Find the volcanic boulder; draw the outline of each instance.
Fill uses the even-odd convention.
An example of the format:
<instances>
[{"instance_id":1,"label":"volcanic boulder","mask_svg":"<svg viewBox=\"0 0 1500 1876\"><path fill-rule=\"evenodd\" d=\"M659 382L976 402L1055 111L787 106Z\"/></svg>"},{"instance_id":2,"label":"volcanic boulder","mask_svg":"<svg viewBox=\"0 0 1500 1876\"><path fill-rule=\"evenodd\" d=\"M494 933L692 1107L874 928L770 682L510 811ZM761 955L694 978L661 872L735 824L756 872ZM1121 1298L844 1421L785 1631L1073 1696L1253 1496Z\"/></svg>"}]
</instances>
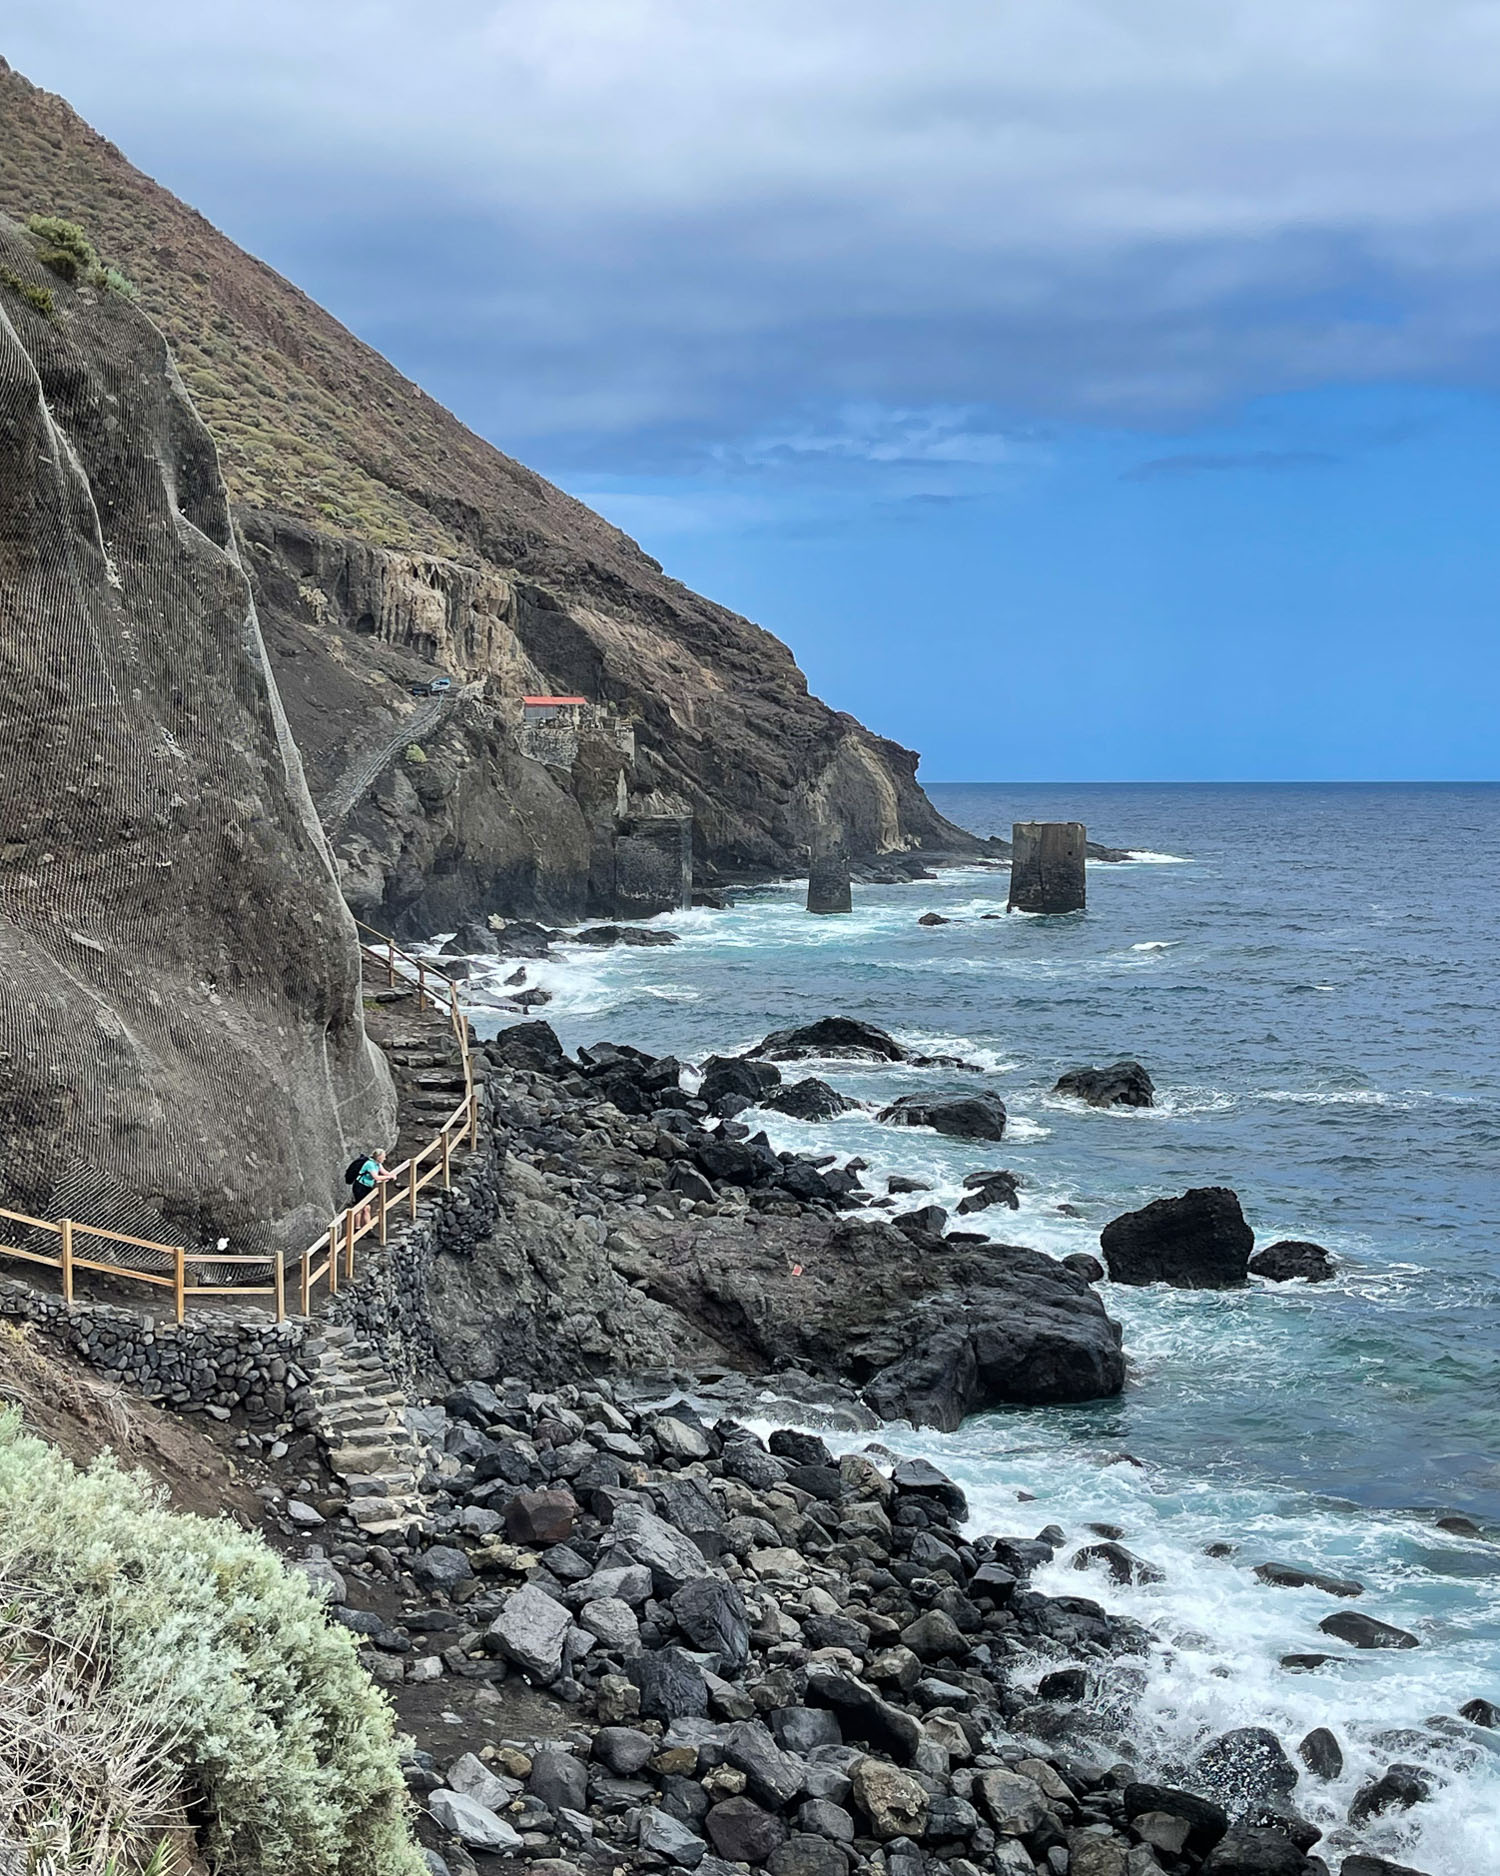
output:
<instances>
[{"instance_id":1,"label":"volcanic boulder","mask_svg":"<svg viewBox=\"0 0 1500 1876\"><path fill-rule=\"evenodd\" d=\"M1107 1224L1099 1240L1112 1281L1139 1286L1163 1281L1178 1287L1207 1289L1237 1287L1244 1284L1255 1236L1243 1216L1237 1195L1226 1187L1193 1188L1181 1196L1156 1200Z\"/></svg>"},{"instance_id":2,"label":"volcanic boulder","mask_svg":"<svg viewBox=\"0 0 1500 1876\"><path fill-rule=\"evenodd\" d=\"M929 1127L950 1137L998 1141L1003 1137L1007 1117L1004 1103L991 1093L967 1096L905 1096L878 1112L879 1122L896 1126Z\"/></svg>"},{"instance_id":3,"label":"volcanic boulder","mask_svg":"<svg viewBox=\"0 0 1500 1876\"><path fill-rule=\"evenodd\" d=\"M1065 1072L1054 1085L1053 1093L1074 1097L1096 1107L1124 1106L1138 1108L1148 1108L1154 1105L1154 1085L1149 1074L1138 1061L1124 1059L1104 1068L1085 1067Z\"/></svg>"}]
</instances>

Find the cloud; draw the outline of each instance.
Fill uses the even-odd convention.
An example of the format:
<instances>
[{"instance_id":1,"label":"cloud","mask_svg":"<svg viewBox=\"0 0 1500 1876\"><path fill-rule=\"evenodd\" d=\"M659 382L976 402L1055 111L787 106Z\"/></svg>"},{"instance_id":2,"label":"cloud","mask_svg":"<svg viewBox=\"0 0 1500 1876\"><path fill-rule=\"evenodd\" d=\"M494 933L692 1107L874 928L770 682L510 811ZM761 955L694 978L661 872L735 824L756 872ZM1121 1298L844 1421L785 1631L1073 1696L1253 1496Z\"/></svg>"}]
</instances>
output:
<instances>
[{"instance_id":1,"label":"cloud","mask_svg":"<svg viewBox=\"0 0 1500 1876\"><path fill-rule=\"evenodd\" d=\"M36 79L63 91L138 161L305 285L498 440L548 439L575 459L666 465L720 445L803 458L1003 460L1011 421L1187 424L1237 400L1319 383L1500 379L1500 122L1493 109L1500 8L1454 0L1060 0L1000 7L991 0L746 0L730 8L686 0L456 0L418 10L391 0L223 0L212 9L180 0L19 0L8 26L7 56ZM880 410L862 437L843 414Z\"/></svg>"}]
</instances>

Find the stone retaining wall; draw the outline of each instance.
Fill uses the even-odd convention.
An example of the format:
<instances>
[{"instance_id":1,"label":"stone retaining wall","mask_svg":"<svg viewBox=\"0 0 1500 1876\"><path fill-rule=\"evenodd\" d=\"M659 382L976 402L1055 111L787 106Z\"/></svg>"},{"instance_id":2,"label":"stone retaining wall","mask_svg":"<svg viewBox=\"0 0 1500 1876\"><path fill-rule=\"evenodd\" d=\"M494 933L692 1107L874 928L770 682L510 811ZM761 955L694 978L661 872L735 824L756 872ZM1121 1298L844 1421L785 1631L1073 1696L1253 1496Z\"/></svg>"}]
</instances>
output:
<instances>
[{"instance_id":1,"label":"stone retaining wall","mask_svg":"<svg viewBox=\"0 0 1500 1876\"><path fill-rule=\"evenodd\" d=\"M204 1411L222 1419L238 1408L254 1419L310 1425L312 1402L308 1386L320 1346L317 1323L241 1317L218 1311L193 1312L184 1325L111 1305L81 1300L67 1310L60 1298L37 1293L22 1282L0 1280L0 1316L31 1323L57 1345L95 1369L128 1384L165 1406L182 1411Z\"/></svg>"}]
</instances>

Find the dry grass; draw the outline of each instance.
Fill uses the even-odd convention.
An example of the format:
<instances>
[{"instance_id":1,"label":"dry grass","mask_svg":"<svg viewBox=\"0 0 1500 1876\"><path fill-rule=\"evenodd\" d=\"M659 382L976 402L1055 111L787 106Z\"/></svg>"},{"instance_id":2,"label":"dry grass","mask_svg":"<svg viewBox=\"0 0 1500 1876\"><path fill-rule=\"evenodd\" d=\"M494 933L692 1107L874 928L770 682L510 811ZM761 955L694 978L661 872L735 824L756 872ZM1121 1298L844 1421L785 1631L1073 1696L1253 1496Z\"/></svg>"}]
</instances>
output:
<instances>
[{"instance_id":1,"label":"dry grass","mask_svg":"<svg viewBox=\"0 0 1500 1876\"><path fill-rule=\"evenodd\" d=\"M99 1429L115 1452L125 1457L135 1453L140 1437L121 1387L75 1369L65 1369L40 1346L26 1327L10 1321L0 1321L0 1401L17 1406L29 1427L44 1432L59 1411Z\"/></svg>"},{"instance_id":2,"label":"dry grass","mask_svg":"<svg viewBox=\"0 0 1500 1876\"><path fill-rule=\"evenodd\" d=\"M181 1867L170 1834L182 1817L181 1794L167 1755L170 1745L142 1712L121 1701L110 1689L107 1661L97 1632L80 1646L61 1643L30 1619L26 1594L0 1589L0 1871L5 1876L172 1876Z\"/></svg>"}]
</instances>

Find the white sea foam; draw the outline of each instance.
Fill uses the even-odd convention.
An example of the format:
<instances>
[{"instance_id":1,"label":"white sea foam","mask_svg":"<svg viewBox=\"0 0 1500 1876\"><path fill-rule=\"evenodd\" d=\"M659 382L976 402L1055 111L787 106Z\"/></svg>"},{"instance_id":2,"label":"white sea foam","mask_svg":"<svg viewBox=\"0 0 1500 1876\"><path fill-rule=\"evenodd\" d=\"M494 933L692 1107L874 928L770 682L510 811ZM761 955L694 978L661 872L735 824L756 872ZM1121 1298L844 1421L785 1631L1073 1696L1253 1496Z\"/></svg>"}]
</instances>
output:
<instances>
[{"instance_id":1,"label":"white sea foam","mask_svg":"<svg viewBox=\"0 0 1500 1876\"><path fill-rule=\"evenodd\" d=\"M1145 850L1128 850L1127 863L1162 865L1177 864L1193 864L1191 857Z\"/></svg>"},{"instance_id":2,"label":"white sea foam","mask_svg":"<svg viewBox=\"0 0 1500 1876\"><path fill-rule=\"evenodd\" d=\"M1133 944L1130 948L1135 952L1150 952L1163 951L1173 948L1184 941L1146 941Z\"/></svg>"}]
</instances>

